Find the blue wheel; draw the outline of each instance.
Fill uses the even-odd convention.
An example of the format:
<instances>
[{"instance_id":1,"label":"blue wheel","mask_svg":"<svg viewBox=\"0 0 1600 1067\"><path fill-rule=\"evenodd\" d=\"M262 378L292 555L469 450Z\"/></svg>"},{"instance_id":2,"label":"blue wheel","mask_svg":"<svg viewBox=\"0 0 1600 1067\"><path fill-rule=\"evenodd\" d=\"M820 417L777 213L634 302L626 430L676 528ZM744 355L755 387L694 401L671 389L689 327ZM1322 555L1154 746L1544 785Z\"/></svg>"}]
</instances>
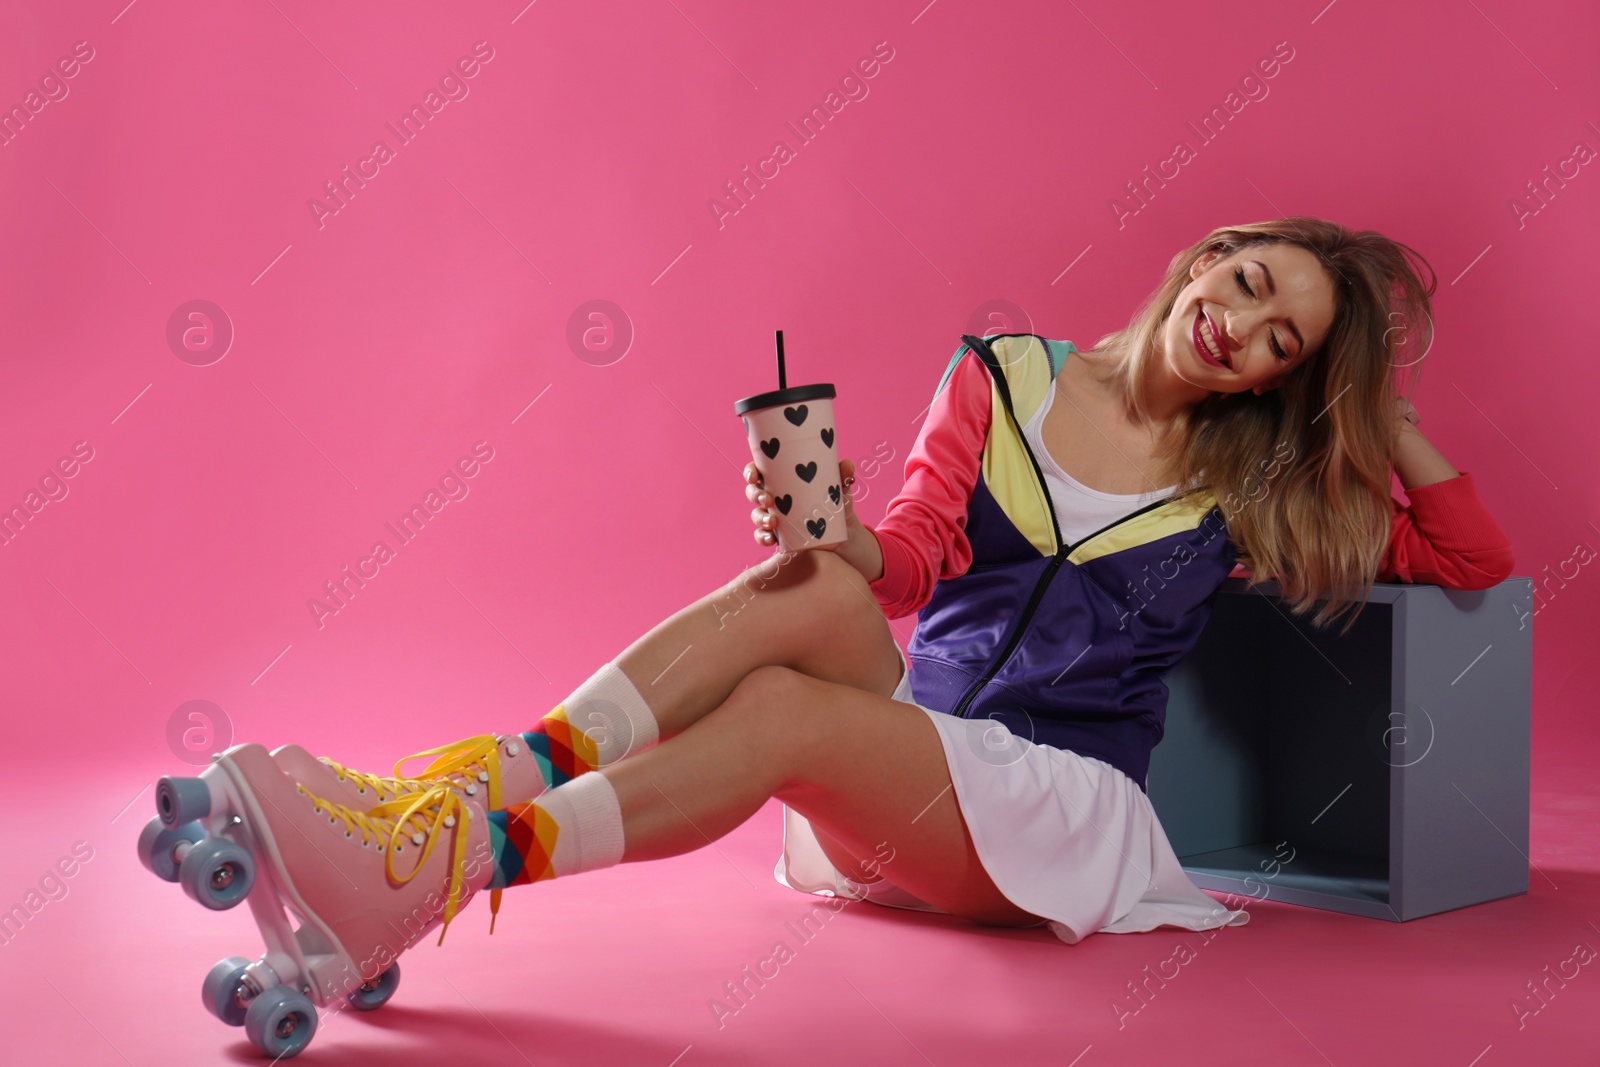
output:
<instances>
[{"instance_id":1,"label":"blue wheel","mask_svg":"<svg viewBox=\"0 0 1600 1067\"><path fill-rule=\"evenodd\" d=\"M158 815L165 826L174 827L203 818L210 814L211 802L209 789L205 782L198 778L165 776L158 781L155 794Z\"/></svg>"},{"instance_id":2,"label":"blue wheel","mask_svg":"<svg viewBox=\"0 0 1600 1067\"><path fill-rule=\"evenodd\" d=\"M236 844L221 838L208 837L194 845L183 858L178 871L178 880L189 896L211 910L226 910L240 903L248 893L254 881L254 863L248 852Z\"/></svg>"},{"instance_id":3,"label":"blue wheel","mask_svg":"<svg viewBox=\"0 0 1600 1067\"><path fill-rule=\"evenodd\" d=\"M169 830L158 818L154 818L142 829L138 844L138 854L143 865L159 877L171 883L179 880L180 859L174 852L181 842L193 846L206 838L206 834L197 822L190 822Z\"/></svg>"},{"instance_id":4,"label":"blue wheel","mask_svg":"<svg viewBox=\"0 0 1600 1067\"><path fill-rule=\"evenodd\" d=\"M400 969L396 962L369 983L365 983L347 995L347 1002L354 1008L361 1011L370 1011L382 1006L393 995L400 979Z\"/></svg>"},{"instance_id":5,"label":"blue wheel","mask_svg":"<svg viewBox=\"0 0 1600 1067\"><path fill-rule=\"evenodd\" d=\"M246 978L246 969L251 961L241 957L230 957L220 961L211 968L203 982L202 999L206 1010L229 1026L244 1026L248 1008L257 992L255 984Z\"/></svg>"},{"instance_id":6,"label":"blue wheel","mask_svg":"<svg viewBox=\"0 0 1600 1067\"><path fill-rule=\"evenodd\" d=\"M308 998L286 986L277 986L262 992L248 1006L244 1024L247 1037L257 1048L275 1059L284 1059L296 1055L308 1045L316 1029L317 1017L314 1005Z\"/></svg>"}]
</instances>

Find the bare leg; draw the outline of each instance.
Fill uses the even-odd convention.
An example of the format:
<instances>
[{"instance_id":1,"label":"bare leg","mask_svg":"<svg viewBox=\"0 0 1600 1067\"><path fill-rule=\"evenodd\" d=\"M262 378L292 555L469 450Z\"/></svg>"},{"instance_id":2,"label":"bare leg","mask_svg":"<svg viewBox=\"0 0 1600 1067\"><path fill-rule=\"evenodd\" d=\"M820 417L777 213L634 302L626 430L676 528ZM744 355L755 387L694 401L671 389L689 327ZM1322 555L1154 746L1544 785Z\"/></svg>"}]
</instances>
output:
<instances>
[{"instance_id":1,"label":"bare leg","mask_svg":"<svg viewBox=\"0 0 1600 1067\"><path fill-rule=\"evenodd\" d=\"M770 665L743 676L724 703L674 739L600 771L615 787L623 814L627 862L662 858L697 849L739 826L774 795L796 808L852 857L892 856L882 864L883 875L917 896L953 914L997 925L1032 925L1040 920L1004 898L982 867L957 804L937 731L922 710L883 696Z\"/></svg>"},{"instance_id":2,"label":"bare leg","mask_svg":"<svg viewBox=\"0 0 1600 1067\"><path fill-rule=\"evenodd\" d=\"M779 665L818 678L889 696L900 679L901 667L891 631L867 583L857 570L828 550L811 550L787 556L777 555L666 618L626 648L615 661L649 704L664 740L682 732L725 701L745 676L762 666Z\"/></svg>"}]
</instances>

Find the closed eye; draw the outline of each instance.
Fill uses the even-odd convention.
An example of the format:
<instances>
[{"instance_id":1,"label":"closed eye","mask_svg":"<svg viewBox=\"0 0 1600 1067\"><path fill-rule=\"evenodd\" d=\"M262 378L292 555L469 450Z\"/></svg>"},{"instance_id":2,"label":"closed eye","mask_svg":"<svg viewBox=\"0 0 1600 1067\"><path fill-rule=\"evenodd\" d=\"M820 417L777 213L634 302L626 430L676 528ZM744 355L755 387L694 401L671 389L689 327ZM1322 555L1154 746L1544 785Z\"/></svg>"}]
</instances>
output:
<instances>
[{"instance_id":1,"label":"closed eye","mask_svg":"<svg viewBox=\"0 0 1600 1067\"><path fill-rule=\"evenodd\" d=\"M1256 298L1256 294L1248 285L1244 271L1240 268L1236 268L1234 274L1237 284L1242 291L1253 299ZM1288 361L1291 357L1279 345L1276 340L1275 333L1269 330L1269 346L1280 361Z\"/></svg>"}]
</instances>

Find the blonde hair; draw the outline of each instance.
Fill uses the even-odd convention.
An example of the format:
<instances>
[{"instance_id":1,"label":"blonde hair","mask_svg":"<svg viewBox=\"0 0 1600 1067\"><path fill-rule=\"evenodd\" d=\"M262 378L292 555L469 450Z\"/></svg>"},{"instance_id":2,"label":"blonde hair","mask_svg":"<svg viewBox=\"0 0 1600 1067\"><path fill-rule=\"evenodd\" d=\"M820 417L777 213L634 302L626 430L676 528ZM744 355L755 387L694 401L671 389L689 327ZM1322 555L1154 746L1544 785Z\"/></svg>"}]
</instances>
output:
<instances>
[{"instance_id":1,"label":"blonde hair","mask_svg":"<svg viewBox=\"0 0 1600 1067\"><path fill-rule=\"evenodd\" d=\"M1215 394L1175 416L1156 453L1181 496L1206 488L1215 494L1252 588L1274 577L1292 613L1303 616L1320 600L1327 601L1309 621L1320 628L1354 606L1346 632L1367 599L1392 532L1391 480L1398 392L1395 369L1416 364L1431 342L1430 300L1437 282L1426 260L1409 247L1373 231L1354 231L1320 218L1297 216L1217 229L1172 259L1165 277L1124 328L1103 336L1095 347L1117 353L1112 374L1135 421L1148 422L1146 370L1157 354L1157 338L1196 262L1207 251L1228 256L1254 246L1284 242L1307 249L1322 262L1335 294L1333 320L1320 348L1285 372L1280 387L1263 393ZM1425 285L1407 255L1428 271Z\"/></svg>"}]
</instances>

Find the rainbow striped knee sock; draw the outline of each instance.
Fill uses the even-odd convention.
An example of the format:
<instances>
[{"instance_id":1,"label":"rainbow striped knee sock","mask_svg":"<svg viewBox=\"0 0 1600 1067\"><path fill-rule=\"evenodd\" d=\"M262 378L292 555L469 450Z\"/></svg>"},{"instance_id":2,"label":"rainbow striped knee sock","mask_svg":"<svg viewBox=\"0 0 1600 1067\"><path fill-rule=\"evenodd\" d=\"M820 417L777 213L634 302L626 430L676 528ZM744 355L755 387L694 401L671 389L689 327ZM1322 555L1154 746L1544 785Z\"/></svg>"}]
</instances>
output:
<instances>
[{"instance_id":1,"label":"rainbow striped knee sock","mask_svg":"<svg viewBox=\"0 0 1600 1067\"><path fill-rule=\"evenodd\" d=\"M488 889L495 890L619 864L624 854L623 823L617 796L609 780L601 774L589 774L550 790L537 799L487 813L494 869Z\"/></svg>"},{"instance_id":2,"label":"rainbow striped knee sock","mask_svg":"<svg viewBox=\"0 0 1600 1067\"><path fill-rule=\"evenodd\" d=\"M660 736L657 721L641 693L613 661L604 665L521 737L538 760L547 788L553 788L656 743Z\"/></svg>"}]
</instances>

